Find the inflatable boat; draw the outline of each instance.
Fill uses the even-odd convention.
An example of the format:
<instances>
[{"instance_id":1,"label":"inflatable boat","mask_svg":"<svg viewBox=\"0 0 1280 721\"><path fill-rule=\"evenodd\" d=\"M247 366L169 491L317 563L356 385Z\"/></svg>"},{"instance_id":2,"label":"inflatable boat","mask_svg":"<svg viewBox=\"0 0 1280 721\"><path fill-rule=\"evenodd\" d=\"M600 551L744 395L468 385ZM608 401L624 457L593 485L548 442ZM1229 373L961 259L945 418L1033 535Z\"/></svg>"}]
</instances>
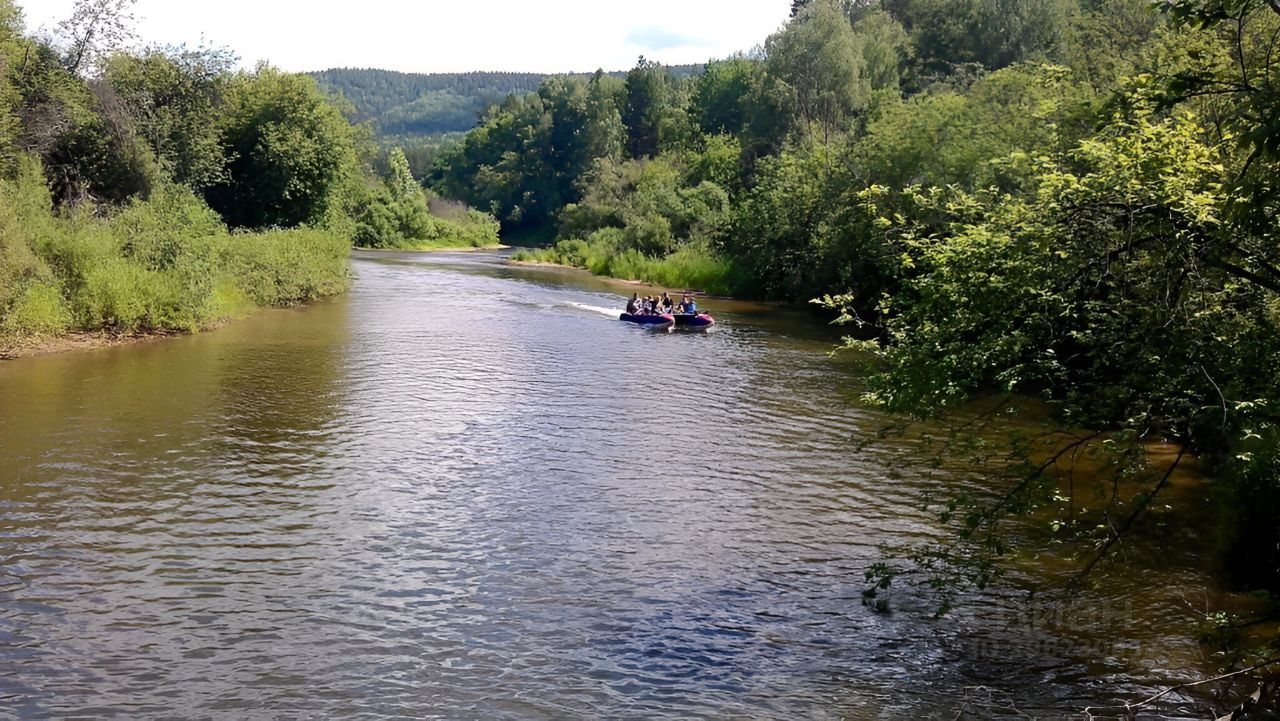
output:
<instances>
[{"instance_id":1,"label":"inflatable boat","mask_svg":"<svg viewBox=\"0 0 1280 721\"><path fill-rule=\"evenodd\" d=\"M689 314L673 314L674 326L678 328L701 329L708 328L715 324L714 318L706 313L691 313Z\"/></svg>"},{"instance_id":2,"label":"inflatable boat","mask_svg":"<svg viewBox=\"0 0 1280 721\"><path fill-rule=\"evenodd\" d=\"M644 315L624 313L620 314L620 320L656 329L671 328L676 322L675 317L671 314L650 314Z\"/></svg>"}]
</instances>

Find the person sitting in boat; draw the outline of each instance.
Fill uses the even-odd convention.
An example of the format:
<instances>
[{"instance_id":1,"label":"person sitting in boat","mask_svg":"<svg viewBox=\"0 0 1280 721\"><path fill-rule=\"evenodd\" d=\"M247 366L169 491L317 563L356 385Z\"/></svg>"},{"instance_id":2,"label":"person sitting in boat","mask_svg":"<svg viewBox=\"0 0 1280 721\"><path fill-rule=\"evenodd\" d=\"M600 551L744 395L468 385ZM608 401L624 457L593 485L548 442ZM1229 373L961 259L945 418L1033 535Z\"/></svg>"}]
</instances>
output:
<instances>
[{"instance_id":1,"label":"person sitting in boat","mask_svg":"<svg viewBox=\"0 0 1280 721\"><path fill-rule=\"evenodd\" d=\"M654 299L650 296L646 296L642 303L641 314L646 315L650 315L654 313Z\"/></svg>"},{"instance_id":2,"label":"person sitting in boat","mask_svg":"<svg viewBox=\"0 0 1280 721\"><path fill-rule=\"evenodd\" d=\"M682 314L693 315L697 315L697 305L693 298L685 294L680 305L680 311Z\"/></svg>"},{"instance_id":3,"label":"person sitting in boat","mask_svg":"<svg viewBox=\"0 0 1280 721\"><path fill-rule=\"evenodd\" d=\"M641 310L641 301L637 293L633 293L633 295L626 305L626 314L635 315Z\"/></svg>"},{"instance_id":4,"label":"person sitting in boat","mask_svg":"<svg viewBox=\"0 0 1280 721\"><path fill-rule=\"evenodd\" d=\"M659 313L671 313L673 308L673 303L668 294L664 292L658 302L657 309Z\"/></svg>"}]
</instances>

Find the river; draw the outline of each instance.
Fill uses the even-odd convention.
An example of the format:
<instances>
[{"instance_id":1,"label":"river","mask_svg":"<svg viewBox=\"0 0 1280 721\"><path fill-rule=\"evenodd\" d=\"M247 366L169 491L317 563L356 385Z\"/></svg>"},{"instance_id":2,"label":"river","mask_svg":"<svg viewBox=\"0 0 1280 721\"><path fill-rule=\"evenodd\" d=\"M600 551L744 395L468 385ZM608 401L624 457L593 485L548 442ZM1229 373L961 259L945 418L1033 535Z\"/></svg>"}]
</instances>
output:
<instances>
[{"instance_id":1,"label":"river","mask_svg":"<svg viewBox=\"0 0 1280 721\"><path fill-rule=\"evenodd\" d=\"M572 271L506 265L496 254L356 255L351 294L302 309L264 312L219 331L150 343L0 363L0 718L742 718L885 719L1021 717L1074 718L1086 704L1113 702L1212 670L1185 626L1213 583L1188 552L1133 553L1104 583L1049 611L1012 592L969 597L947 616L934 619L924 594L904 587L882 611L863 605L864 571L888 545L918 541L937 532L916 501L924 482L885 473L883 444L865 449L856 443L887 420L858 405L856 368L827 354L838 334L803 312L708 300L720 323L711 333L652 333L614 320L626 290ZM1195 548L1197 530L1174 528L1175 548Z\"/></svg>"}]
</instances>

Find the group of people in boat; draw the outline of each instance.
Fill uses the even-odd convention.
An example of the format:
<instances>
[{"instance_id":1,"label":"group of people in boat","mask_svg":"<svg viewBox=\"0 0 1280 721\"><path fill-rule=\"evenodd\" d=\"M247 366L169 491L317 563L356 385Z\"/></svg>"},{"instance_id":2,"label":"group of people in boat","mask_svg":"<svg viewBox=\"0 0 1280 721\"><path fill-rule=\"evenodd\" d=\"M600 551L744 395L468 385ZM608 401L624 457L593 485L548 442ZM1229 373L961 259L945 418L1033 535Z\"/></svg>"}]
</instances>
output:
<instances>
[{"instance_id":1,"label":"group of people in boat","mask_svg":"<svg viewBox=\"0 0 1280 721\"><path fill-rule=\"evenodd\" d=\"M635 292L626 307L626 313L632 315L657 315L673 313L685 315L694 315L698 313L697 305L693 298L687 294L683 295L680 304L674 304L668 293L664 292L659 296L647 296L642 298Z\"/></svg>"}]
</instances>

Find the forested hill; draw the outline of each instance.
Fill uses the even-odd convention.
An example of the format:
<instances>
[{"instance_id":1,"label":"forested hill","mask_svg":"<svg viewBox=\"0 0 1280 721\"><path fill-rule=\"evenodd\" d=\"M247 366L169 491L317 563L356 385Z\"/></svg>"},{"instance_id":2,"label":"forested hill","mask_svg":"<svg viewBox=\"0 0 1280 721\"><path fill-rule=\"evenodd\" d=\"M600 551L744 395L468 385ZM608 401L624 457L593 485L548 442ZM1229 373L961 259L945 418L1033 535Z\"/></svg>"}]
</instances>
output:
<instances>
[{"instance_id":1,"label":"forested hill","mask_svg":"<svg viewBox=\"0 0 1280 721\"><path fill-rule=\"evenodd\" d=\"M411 138L467 131L476 124L479 112L492 103L499 102L509 95L535 92L549 74L510 72L481 72L420 74L375 69L339 68L310 73L325 89L339 92L354 104L359 121L372 121L379 136L386 138ZM702 71L703 65L669 66L669 72L676 76L690 76ZM625 77L625 71L606 73L615 77ZM594 73L573 73L578 77L588 77Z\"/></svg>"}]
</instances>

